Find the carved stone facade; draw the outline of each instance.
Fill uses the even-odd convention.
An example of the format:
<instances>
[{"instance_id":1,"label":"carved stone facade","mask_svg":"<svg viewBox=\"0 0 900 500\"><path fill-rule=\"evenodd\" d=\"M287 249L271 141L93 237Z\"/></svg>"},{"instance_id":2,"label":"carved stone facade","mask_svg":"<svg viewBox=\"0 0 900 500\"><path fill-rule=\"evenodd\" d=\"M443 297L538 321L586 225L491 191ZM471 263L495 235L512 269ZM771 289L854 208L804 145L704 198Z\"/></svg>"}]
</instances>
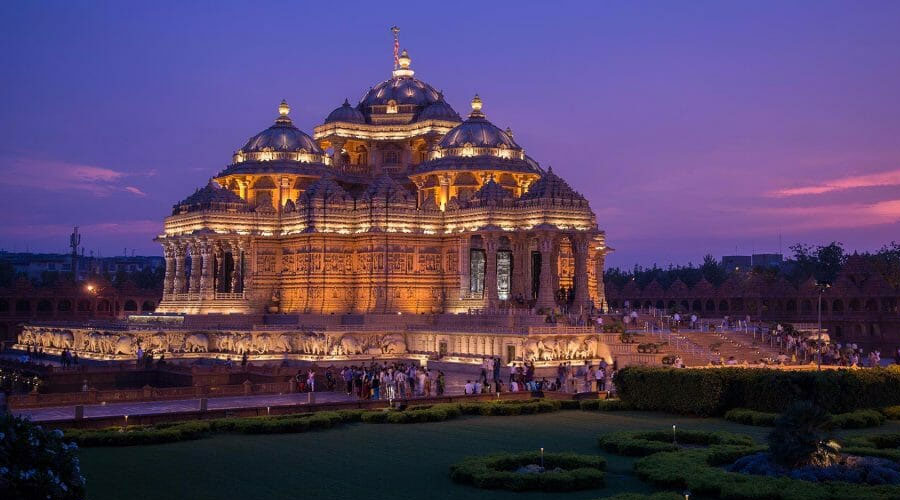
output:
<instances>
[{"instance_id":1,"label":"carved stone facade","mask_svg":"<svg viewBox=\"0 0 900 500\"><path fill-rule=\"evenodd\" d=\"M430 85L414 78L405 51L391 79L372 88L355 107L347 102L329 115L312 137L293 126L287 103L282 102L275 125L252 137L233 157L233 163L213 178L208 185L175 206L158 241L165 247L166 273L164 294L159 313L436 313L517 308L547 311L556 307L559 288L574 289L575 312L606 307L600 275L608 248L587 201L550 169L542 169L511 136L485 119L480 97L473 98L471 115L464 121Z\"/></svg>"}]
</instances>

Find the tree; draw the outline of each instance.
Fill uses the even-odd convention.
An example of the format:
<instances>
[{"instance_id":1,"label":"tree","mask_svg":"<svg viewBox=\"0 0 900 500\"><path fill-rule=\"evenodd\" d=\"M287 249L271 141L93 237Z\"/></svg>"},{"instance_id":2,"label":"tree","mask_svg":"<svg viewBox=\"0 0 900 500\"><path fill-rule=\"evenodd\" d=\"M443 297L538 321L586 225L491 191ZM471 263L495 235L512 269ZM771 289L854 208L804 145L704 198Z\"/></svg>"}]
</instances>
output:
<instances>
[{"instance_id":1,"label":"tree","mask_svg":"<svg viewBox=\"0 0 900 500\"><path fill-rule=\"evenodd\" d=\"M726 275L725 271L711 254L706 254L703 259L703 263L700 267L700 271L704 279L715 286L721 285L726 279Z\"/></svg>"},{"instance_id":2,"label":"tree","mask_svg":"<svg viewBox=\"0 0 900 500\"><path fill-rule=\"evenodd\" d=\"M787 467L794 468L810 465L824 468L835 463L840 459L839 445L826 437L832 428L832 417L820 406L810 401L797 401L775 420L775 427L768 437L769 448L776 463Z\"/></svg>"},{"instance_id":3,"label":"tree","mask_svg":"<svg viewBox=\"0 0 900 500\"><path fill-rule=\"evenodd\" d=\"M57 500L82 499L85 495L85 481L80 472L75 443L66 442L60 430L47 430L25 418L4 414L0 418L0 498L30 500L45 499Z\"/></svg>"}]
</instances>

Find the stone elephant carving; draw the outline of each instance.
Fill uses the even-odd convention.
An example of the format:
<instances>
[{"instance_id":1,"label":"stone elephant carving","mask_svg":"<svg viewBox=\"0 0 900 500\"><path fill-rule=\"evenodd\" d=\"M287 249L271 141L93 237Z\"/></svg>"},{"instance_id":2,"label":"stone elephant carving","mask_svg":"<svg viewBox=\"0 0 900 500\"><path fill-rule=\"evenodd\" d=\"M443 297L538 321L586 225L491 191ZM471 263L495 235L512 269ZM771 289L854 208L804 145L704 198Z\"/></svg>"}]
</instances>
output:
<instances>
[{"instance_id":1,"label":"stone elephant carving","mask_svg":"<svg viewBox=\"0 0 900 500\"><path fill-rule=\"evenodd\" d=\"M70 349L74 347L75 343L75 338L73 333L69 331L63 331L59 332L54 332L52 341L54 347L61 349Z\"/></svg>"},{"instance_id":2,"label":"stone elephant carving","mask_svg":"<svg viewBox=\"0 0 900 500\"><path fill-rule=\"evenodd\" d=\"M291 343L291 338L287 335L282 334L277 337L273 338L270 345L270 349L272 352L285 353L289 353L293 351L293 347Z\"/></svg>"},{"instance_id":3,"label":"stone elephant carving","mask_svg":"<svg viewBox=\"0 0 900 500\"><path fill-rule=\"evenodd\" d=\"M195 333L186 336L184 340L184 352L209 352L209 339L207 335L202 333Z\"/></svg>"},{"instance_id":4,"label":"stone elephant carving","mask_svg":"<svg viewBox=\"0 0 900 500\"><path fill-rule=\"evenodd\" d=\"M594 338L589 338L584 341L582 350L581 357L586 359L595 358L598 356L599 348L600 343L598 339Z\"/></svg>"},{"instance_id":5,"label":"stone elephant carving","mask_svg":"<svg viewBox=\"0 0 900 500\"><path fill-rule=\"evenodd\" d=\"M560 341L553 339L543 340L544 349L541 354L542 360L547 361L559 359L560 347Z\"/></svg>"},{"instance_id":6,"label":"stone elephant carving","mask_svg":"<svg viewBox=\"0 0 900 500\"><path fill-rule=\"evenodd\" d=\"M396 334L391 334L385 336L381 341L381 352L387 354L399 354L407 352L407 345L405 340L402 335Z\"/></svg>"},{"instance_id":7,"label":"stone elephant carving","mask_svg":"<svg viewBox=\"0 0 900 500\"><path fill-rule=\"evenodd\" d=\"M339 343L335 345L336 354L341 355L347 355L360 354L363 352L364 348L363 344L357 338L349 336L345 336L341 338Z\"/></svg>"},{"instance_id":8,"label":"stone elephant carving","mask_svg":"<svg viewBox=\"0 0 900 500\"><path fill-rule=\"evenodd\" d=\"M244 335L234 341L234 350L237 354L241 354L250 353L253 347L253 343L251 335Z\"/></svg>"},{"instance_id":9,"label":"stone elephant carving","mask_svg":"<svg viewBox=\"0 0 900 500\"><path fill-rule=\"evenodd\" d=\"M35 345L35 337L34 333L26 329L19 333L18 338L18 343L22 345Z\"/></svg>"},{"instance_id":10,"label":"stone elephant carving","mask_svg":"<svg viewBox=\"0 0 900 500\"><path fill-rule=\"evenodd\" d=\"M215 347L217 351L222 352L230 352L234 349L235 337L230 334L220 334L215 336L210 340L214 340Z\"/></svg>"},{"instance_id":11,"label":"stone elephant carving","mask_svg":"<svg viewBox=\"0 0 900 500\"><path fill-rule=\"evenodd\" d=\"M130 355L134 355L136 351L136 343L134 338L130 336L119 336L115 341L111 354L117 355L120 354Z\"/></svg>"},{"instance_id":12,"label":"stone elephant carving","mask_svg":"<svg viewBox=\"0 0 900 500\"><path fill-rule=\"evenodd\" d=\"M565 359L576 359L582 349L582 342L577 339L573 338L569 338L564 341L565 348L564 349L564 353Z\"/></svg>"},{"instance_id":13,"label":"stone elephant carving","mask_svg":"<svg viewBox=\"0 0 900 500\"><path fill-rule=\"evenodd\" d=\"M114 354L114 353L118 339L117 335L109 334L101 334L98 343L98 348L97 352L104 354Z\"/></svg>"},{"instance_id":14,"label":"stone elephant carving","mask_svg":"<svg viewBox=\"0 0 900 500\"><path fill-rule=\"evenodd\" d=\"M87 333L82 338L82 344L81 349L86 351L93 352L101 352L102 335L95 333Z\"/></svg>"},{"instance_id":15,"label":"stone elephant carving","mask_svg":"<svg viewBox=\"0 0 900 500\"><path fill-rule=\"evenodd\" d=\"M530 339L524 343L524 350L525 360L530 361L534 361L540 359L542 343L538 340Z\"/></svg>"},{"instance_id":16,"label":"stone elephant carving","mask_svg":"<svg viewBox=\"0 0 900 500\"><path fill-rule=\"evenodd\" d=\"M148 342L147 349L149 352L158 353L168 352L169 348L169 342L168 337L164 332L160 332L153 335L148 338Z\"/></svg>"}]
</instances>

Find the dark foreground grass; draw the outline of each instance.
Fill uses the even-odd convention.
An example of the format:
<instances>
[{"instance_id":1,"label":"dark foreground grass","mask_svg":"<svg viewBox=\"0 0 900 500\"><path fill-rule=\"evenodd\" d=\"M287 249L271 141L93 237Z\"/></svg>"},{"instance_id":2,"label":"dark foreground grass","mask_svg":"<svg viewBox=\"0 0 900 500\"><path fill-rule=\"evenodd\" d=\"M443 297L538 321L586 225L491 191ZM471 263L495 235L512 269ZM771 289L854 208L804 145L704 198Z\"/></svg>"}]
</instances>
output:
<instances>
[{"instance_id":1,"label":"dark foreground grass","mask_svg":"<svg viewBox=\"0 0 900 500\"><path fill-rule=\"evenodd\" d=\"M369 500L395 498L466 499L555 499L586 500L626 492L651 492L653 488L636 477L632 469L635 459L602 452L596 445L596 435L617 430L648 430L671 429L672 423L683 429L740 432L762 440L769 429L750 427L718 419L703 419L642 412L601 412L563 411L554 413L503 417L467 417L439 423L370 425L355 423L328 430L295 434L261 435L218 435L204 440L121 448L92 448L79 451L90 500L184 498L198 499L345 498ZM447 474L450 465L469 455L537 450L543 446L547 452L570 452L602 455L608 462L605 488L557 494L488 491L454 483Z\"/></svg>"}]
</instances>

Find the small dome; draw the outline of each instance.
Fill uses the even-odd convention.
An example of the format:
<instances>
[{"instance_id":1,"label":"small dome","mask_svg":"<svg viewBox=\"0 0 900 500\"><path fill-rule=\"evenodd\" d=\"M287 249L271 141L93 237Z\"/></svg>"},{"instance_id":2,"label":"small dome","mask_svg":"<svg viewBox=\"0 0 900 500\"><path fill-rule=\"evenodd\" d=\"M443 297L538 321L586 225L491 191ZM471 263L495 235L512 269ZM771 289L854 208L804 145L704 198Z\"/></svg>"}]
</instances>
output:
<instances>
[{"instance_id":1,"label":"small dome","mask_svg":"<svg viewBox=\"0 0 900 500\"><path fill-rule=\"evenodd\" d=\"M284 100L278 107L279 115L274 125L250 138L244 146L240 149L238 153L254 153L266 151L285 152L297 152L303 150L310 153L322 155L322 151L311 137L294 126L288 115L290 108Z\"/></svg>"},{"instance_id":2,"label":"small dome","mask_svg":"<svg viewBox=\"0 0 900 500\"><path fill-rule=\"evenodd\" d=\"M439 144L440 148L478 147L497 148L504 148L521 150L520 146L513 140L511 136L487 120L481 109L483 103L477 94L472 101L472 112L466 120L446 134Z\"/></svg>"},{"instance_id":3,"label":"small dome","mask_svg":"<svg viewBox=\"0 0 900 500\"><path fill-rule=\"evenodd\" d=\"M570 187L568 183L553 172L551 166L541 177L530 186L527 192L522 195L520 199L525 200L547 199L586 202L585 197Z\"/></svg>"},{"instance_id":4,"label":"small dome","mask_svg":"<svg viewBox=\"0 0 900 500\"><path fill-rule=\"evenodd\" d=\"M339 122L352 123L365 123L365 116L356 108L350 105L349 101L345 99L343 105L337 108L330 113L325 120L325 123Z\"/></svg>"},{"instance_id":5,"label":"small dome","mask_svg":"<svg viewBox=\"0 0 900 500\"><path fill-rule=\"evenodd\" d=\"M229 190L222 187L214 180L210 179L209 183L204 187L195 191L194 193L175 205L173 208L173 214L197 211L206 209L233 210L241 210L247 208L247 204L241 197Z\"/></svg>"},{"instance_id":6,"label":"small dome","mask_svg":"<svg viewBox=\"0 0 900 500\"><path fill-rule=\"evenodd\" d=\"M477 191L473 194L473 199L485 202L494 202L498 203L512 196L510 192L495 181L492 177Z\"/></svg>"},{"instance_id":7,"label":"small dome","mask_svg":"<svg viewBox=\"0 0 900 500\"><path fill-rule=\"evenodd\" d=\"M418 121L433 120L438 120L460 122L461 120L460 115L444 100L442 95L440 95L439 100L434 103L429 105L422 110L417 119Z\"/></svg>"}]
</instances>

